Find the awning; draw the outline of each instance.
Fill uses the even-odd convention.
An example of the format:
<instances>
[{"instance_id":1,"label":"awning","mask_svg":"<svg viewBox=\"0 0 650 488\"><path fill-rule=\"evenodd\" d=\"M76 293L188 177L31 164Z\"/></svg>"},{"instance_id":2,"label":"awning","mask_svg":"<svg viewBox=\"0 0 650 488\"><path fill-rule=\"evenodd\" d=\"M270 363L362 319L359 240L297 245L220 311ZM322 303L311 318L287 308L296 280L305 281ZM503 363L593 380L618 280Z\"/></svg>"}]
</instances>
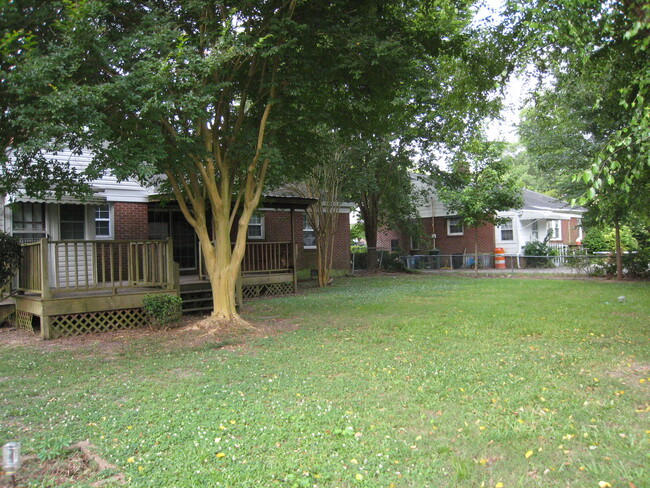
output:
<instances>
[{"instance_id":1,"label":"awning","mask_svg":"<svg viewBox=\"0 0 650 488\"><path fill-rule=\"evenodd\" d=\"M50 193L41 197L36 197L30 196L21 191L8 195L6 201L7 204L14 203L47 203L70 204L99 205L104 204L108 201L105 196L100 194L101 190L93 190L96 192L93 195L83 199L67 195L63 195L60 199L57 199L54 194Z\"/></svg>"},{"instance_id":2,"label":"awning","mask_svg":"<svg viewBox=\"0 0 650 488\"><path fill-rule=\"evenodd\" d=\"M581 213L577 214L565 213L549 211L533 210L524 210L519 214L520 220L569 220L572 218L579 218L583 217Z\"/></svg>"}]
</instances>

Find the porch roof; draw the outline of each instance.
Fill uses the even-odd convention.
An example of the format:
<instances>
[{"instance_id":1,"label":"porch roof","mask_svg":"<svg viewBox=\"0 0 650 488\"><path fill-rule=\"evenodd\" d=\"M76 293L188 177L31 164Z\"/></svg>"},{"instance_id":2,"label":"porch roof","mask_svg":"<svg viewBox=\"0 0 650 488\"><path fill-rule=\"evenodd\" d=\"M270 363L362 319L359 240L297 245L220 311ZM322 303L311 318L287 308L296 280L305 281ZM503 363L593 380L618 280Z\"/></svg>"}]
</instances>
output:
<instances>
[{"instance_id":1,"label":"porch roof","mask_svg":"<svg viewBox=\"0 0 650 488\"><path fill-rule=\"evenodd\" d=\"M532 210L526 209L519 212L518 211L520 220L569 220L572 218L581 218L581 212L573 213L566 213L556 212L548 210Z\"/></svg>"},{"instance_id":2,"label":"porch roof","mask_svg":"<svg viewBox=\"0 0 650 488\"><path fill-rule=\"evenodd\" d=\"M102 194L102 190L100 190L93 188L94 193L93 196L83 199L69 195L64 195L58 198L51 191L40 197L34 197L27 194L23 190L8 195L7 199L8 203L49 203L72 204L98 205L107 203L107 198Z\"/></svg>"}]
</instances>

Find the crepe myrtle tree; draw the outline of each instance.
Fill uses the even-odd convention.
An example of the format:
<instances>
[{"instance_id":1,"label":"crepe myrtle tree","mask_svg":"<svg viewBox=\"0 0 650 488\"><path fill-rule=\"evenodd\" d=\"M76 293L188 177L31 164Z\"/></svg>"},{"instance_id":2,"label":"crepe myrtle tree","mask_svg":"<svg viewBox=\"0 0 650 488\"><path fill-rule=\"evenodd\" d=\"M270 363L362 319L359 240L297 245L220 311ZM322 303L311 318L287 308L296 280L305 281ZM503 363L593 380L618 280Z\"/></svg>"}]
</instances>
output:
<instances>
[{"instance_id":1,"label":"crepe myrtle tree","mask_svg":"<svg viewBox=\"0 0 650 488\"><path fill-rule=\"evenodd\" d=\"M94 169L111 171L119 179L136 177L145 182L160 182L160 174L198 237L213 291L214 311L205 324L211 327L229 321L242 322L235 307L235 287L245 249L248 222L258 205L268 176L279 182L290 166L301 164L300 151L310 145L301 132L319 119L327 119L336 127L342 110L359 122L369 118L368 109L383 108L382 114L390 114L383 100L391 100L406 72L412 74L414 56L428 53L427 44L438 45L445 40L438 28L447 25L445 18L456 7L442 0L438 8L420 8L420 2L373 0L325 2L232 0L228 1L87 0L83 2L65 2L54 12L57 37L34 50L6 73L5 80L15 100L12 121L22 123L29 137L15 151L45 143L92 150ZM345 106L327 102L346 98Z\"/></svg>"}]
</instances>

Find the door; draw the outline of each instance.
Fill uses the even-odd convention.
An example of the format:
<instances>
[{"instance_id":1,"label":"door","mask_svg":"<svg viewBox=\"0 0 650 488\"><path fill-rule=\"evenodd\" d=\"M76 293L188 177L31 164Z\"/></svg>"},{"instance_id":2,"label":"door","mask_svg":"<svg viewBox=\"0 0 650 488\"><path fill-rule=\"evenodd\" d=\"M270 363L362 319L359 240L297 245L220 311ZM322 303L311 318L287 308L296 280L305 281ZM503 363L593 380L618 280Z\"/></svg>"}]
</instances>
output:
<instances>
[{"instance_id":1,"label":"door","mask_svg":"<svg viewBox=\"0 0 650 488\"><path fill-rule=\"evenodd\" d=\"M183 271L197 270L198 254L197 238L193 228L185 219L179 207L162 208L158 207L151 207L149 210L149 235L151 239L165 239L170 236L173 240L173 260L179 264L179 268Z\"/></svg>"}]
</instances>

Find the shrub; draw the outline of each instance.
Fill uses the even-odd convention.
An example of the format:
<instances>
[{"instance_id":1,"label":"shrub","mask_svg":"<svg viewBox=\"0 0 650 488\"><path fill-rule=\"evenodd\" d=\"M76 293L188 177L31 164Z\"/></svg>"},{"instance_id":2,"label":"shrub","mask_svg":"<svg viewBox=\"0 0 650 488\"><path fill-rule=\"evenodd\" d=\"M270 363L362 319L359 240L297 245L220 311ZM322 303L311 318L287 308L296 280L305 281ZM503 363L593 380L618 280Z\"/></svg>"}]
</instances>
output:
<instances>
[{"instance_id":1,"label":"shrub","mask_svg":"<svg viewBox=\"0 0 650 488\"><path fill-rule=\"evenodd\" d=\"M182 299L177 296L165 294L157 294L153 295L146 295L143 301L143 308L145 312L150 318L153 325L158 326L167 326L180 320L182 313Z\"/></svg>"},{"instance_id":2,"label":"shrub","mask_svg":"<svg viewBox=\"0 0 650 488\"><path fill-rule=\"evenodd\" d=\"M553 256L557 255L557 251L549 247L547 243L547 238L543 241L536 241L528 242L523 248L523 252L526 257L526 262L528 267L537 268L548 268L554 266L552 260L549 256Z\"/></svg>"},{"instance_id":3,"label":"shrub","mask_svg":"<svg viewBox=\"0 0 650 488\"><path fill-rule=\"evenodd\" d=\"M18 268L22 257L21 247L18 239L4 232L0 232L0 289L12 279Z\"/></svg>"}]
</instances>

